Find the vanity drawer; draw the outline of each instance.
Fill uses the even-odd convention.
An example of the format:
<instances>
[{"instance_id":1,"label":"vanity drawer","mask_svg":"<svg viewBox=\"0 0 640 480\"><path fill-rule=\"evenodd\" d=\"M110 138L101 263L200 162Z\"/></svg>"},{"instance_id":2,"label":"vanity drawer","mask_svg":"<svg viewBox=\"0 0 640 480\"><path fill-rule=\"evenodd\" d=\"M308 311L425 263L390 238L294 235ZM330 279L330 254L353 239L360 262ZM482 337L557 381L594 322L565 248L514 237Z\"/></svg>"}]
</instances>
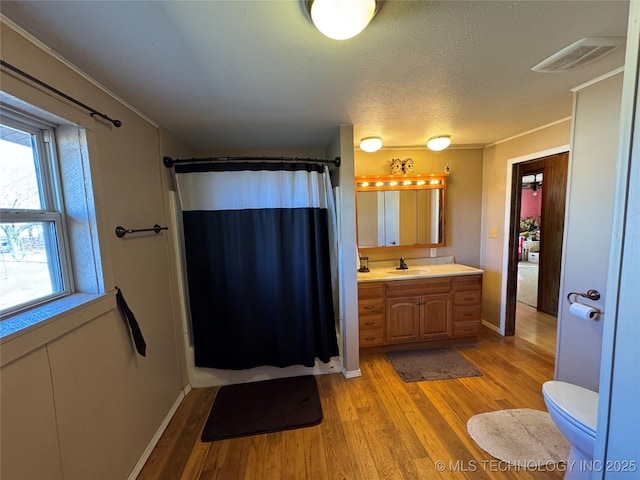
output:
<instances>
[{"instance_id":1,"label":"vanity drawer","mask_svg":"<svg viewBox=\"0 0 640 480\"><path fill-rule=\"evenodd\" d=\"M372 329L377 328L384 328L385 324L385 320L383 315L366 315L359 317L359 326L360 330Z\"/></svg>"},{"instance_id":2,"label":"vanity drawer","mask_svg":"<svg viewBox=\"0 0 640 480\"><path fill-rule=\"evenodd\" d=\"M465 292L457 292L453 294L453 301L454 305L479 305L481 301L481 292L477 291L467 291Z\"/></svg>"},{"instance_id":3,"label":"vanity drawer","mask_svg":"<svg viewBox=\"0 0 640 480\"><path fill-rule=\"evenodd\" d=\"M383 314L384 310L384 300L381 298L377 299L369 299L359 300L358 305L358 310L359 316L370 315Z\"/></svg>"},{"instance_id":4,"label":"vanity drawer","mask_svg":"<svg viewBox=\"0 0 640 480\"><path fill-rule=\"evenodd\" d=\"M416 296L428 294L445 293L449 293L451 290L451 282L450 278L434 278L415 281L407 280L388 282L386 291L387 297L397 297Z\"/></svg>"},{"instance_id":5,"label":"vanity drawer","mask_svg":"<svg viewBox=\"0 0 640 480\"><path fill-rule=\"evenodd\" d=\"M462 307L453 307L453 319L454 323L457 322L480 321L481 317L481 305L476 306Z\"/></svg>"},{"instance_id":6,"label":"vanity drawer","mask_svg":"<svg viewBox=\"0 0 640 480\"><path fill-rule=\"evenodd\" d=\"M478 334L480 326L480 322L474 321L476 322L454 322L453 329L453 335L457 337L460 336L474 336Z\"/></svg>"},{"instance_id":7,"label":"vanity drawer","mask_svg":"<svg viewBox=\"0 0 640 480\"><path fill-rule=\"evenodd\" d=\"M366 299L379 299L382 301L384 297L384 283L378 282L365 282L361 283L358 283L358 296L359 300Z\"/></svg>"},{"instance_id":8,"label":"vanity drawer","mask_svg":"<svg viewBox=\"0 0 640 480\"><path fill-rule=\"evenodd\" d=\"M479 275L468 275L458 276L454 278L453 282L454 292L463 291L476 290L481 291L482 287L482 275L478 274Z\"/></svg>"},{"instance_id":9,"label":"vanity drawer","mask_svg":"<svg viewBox=\"0 0 640 480\"><path fill-rule=\"evenodd\" d=\"M385 343L385 336L383 328L375 328L377 329L363 330L359 331L359 345L362 347L370 346L381 345Z\"/></svg>"}]
</instances>

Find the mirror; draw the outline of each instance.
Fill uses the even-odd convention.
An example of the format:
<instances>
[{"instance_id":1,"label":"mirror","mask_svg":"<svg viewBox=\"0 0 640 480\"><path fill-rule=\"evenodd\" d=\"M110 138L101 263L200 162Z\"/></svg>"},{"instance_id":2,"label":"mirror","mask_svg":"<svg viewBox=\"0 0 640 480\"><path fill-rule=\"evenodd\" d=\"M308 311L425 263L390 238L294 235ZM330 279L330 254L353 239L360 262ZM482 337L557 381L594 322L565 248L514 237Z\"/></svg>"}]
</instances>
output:
<instances>
[{"instance_id":1,"label":"mirror","mask_svg":"<svg viewBox=\"0 0 640 480\"><path fill-rule=\"evenodd\" d=\"M357 230L358 246L361 250L367 248L418 246L423 247L436 247L445 245L444 230L444 203L446 183L446 175L402 175L400 176L370 176L356 177Z\"/></svg>"}]
</instances>

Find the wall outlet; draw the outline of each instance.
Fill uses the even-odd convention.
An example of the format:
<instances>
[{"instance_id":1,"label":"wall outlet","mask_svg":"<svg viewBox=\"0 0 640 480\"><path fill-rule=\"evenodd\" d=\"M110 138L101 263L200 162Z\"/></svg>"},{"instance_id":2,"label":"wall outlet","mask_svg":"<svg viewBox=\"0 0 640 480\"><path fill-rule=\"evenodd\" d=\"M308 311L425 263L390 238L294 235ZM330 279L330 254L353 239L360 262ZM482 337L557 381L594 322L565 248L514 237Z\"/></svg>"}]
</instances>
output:
<instances>
[{"instance_id":1,"label":"wall outlet","mask_svg":"<svg viewBox=\"0 0 640 480\"><path fill-rule=\"evenodd\" d=\"M436 248L431 248L430 251L430 257L436 257Z\"/></svg>"}]
</instances>

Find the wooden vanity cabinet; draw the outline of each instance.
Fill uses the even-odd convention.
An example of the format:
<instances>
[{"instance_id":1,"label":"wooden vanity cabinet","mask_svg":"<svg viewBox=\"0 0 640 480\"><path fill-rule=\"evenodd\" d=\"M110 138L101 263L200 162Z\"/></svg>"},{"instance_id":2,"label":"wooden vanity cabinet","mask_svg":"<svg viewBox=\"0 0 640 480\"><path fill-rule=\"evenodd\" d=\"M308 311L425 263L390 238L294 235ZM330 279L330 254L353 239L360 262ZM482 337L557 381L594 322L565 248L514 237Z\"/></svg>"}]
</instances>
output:
<instances>
[{"instance_id":1,"label":"wooden vanity cabinet","mask_svg":"<svg viewBox=\"0 0 640 480\"><path fill-rule=\"evenodd\" d=\"M451 307L451 279L447 277L416 280L386 282L386 343L391 344L437 339L450 337L452 332Z\"/></svg>"},{"instance_id":2,"label":"wooden vanity cabinet","mask_svg":"<svg viewBox=\"0 0 640 480\"><path fill-rule=\"evenodd\" d=\"M421 319L420 340L428 340L446 338L450 337L452 333L451 304L450 295L426 295L422 297L422 306L423 310Z\"/></svg>"},{"instance_id":3,"label":"wooden vanity cabinet","mask_svg":"<svg viewBox=\"0 0 640 480\"><path fill-rule=\"evenodd\" d=\"M374 282L370 283L358 283L358 290L359 299L358 304L359 330L359 342L360 346L372 346L383 345L385 342L385 320L384 283L380 282Z\"/></svg>"},{"instance_id":4,"label":"wooden vanity cabinet","mask_svg":"<svg viewBox=\"0 0 640 480\"><path fill-rule=\"evenodd\" d=\"M474 336L478 334L481 322L482 307L481 303L482 297L482 275L466 275L453 278L453 337L459 337Z\"/></svg>"},{"instance_id":5,"label":"wooden vanity cabinet","mask_svg":"<svg viewBox=\"0 0 640 480\"><path fill-rule=\"evenodd\" d=\"M360 341L360 347L387 345L477 336L481 320L482 274L380 282L363 282L358 284Z\"/></svg>"},{"instance_id":6,"label":"wooden vanity cabinet","mask_svg":"<svg viewBox=\"0 0 640 480\"><path fill-rule=\"evenodd\" d=\"M402 343L418 341L420 337L421 303L421 297L418 296L389 299L386 302L387 311L386 330L386 343L390 344L395 343Z\"/></svg>"}]
</instances>

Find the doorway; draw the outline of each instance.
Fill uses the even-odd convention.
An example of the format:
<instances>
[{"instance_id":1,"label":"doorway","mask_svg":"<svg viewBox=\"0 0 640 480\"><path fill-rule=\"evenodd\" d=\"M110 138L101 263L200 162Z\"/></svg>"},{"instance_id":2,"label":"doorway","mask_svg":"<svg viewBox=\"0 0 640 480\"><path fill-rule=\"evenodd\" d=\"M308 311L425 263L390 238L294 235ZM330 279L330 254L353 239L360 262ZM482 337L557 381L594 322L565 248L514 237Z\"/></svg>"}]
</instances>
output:
<instances>
[{"instance_id":1,"label":"doorway","mask_svg":"<svg viewBox=\"0 0 640 480\"><path fill-rule=\"evenodd\" d=\"M560 283L560 268L562 255L568 162L568 152L512 164L511 212L509 222L509 237L505 335L515 335L517 321L524 337L554 354ZM523 289L534 290L527 292L518 292L518 285ZM539 216L535 209L539 202ZM528 202L535 196L535 202Z\"/></svg>"},{"instance_id":2,"label":"doorway","mask_svg":"<svg viewBox=\"0 0 640 480\"><path fill-rule=\"evenodd\" d=\"M519 231L518 266L516 296L518 303L537 309L538 303L538 292L540 244L541 233L540 226L542 215L542 200L544 193L544 171L528 172L521 177L521 199L519 205L519 216L520 220Z\"/></svg>"}]
</instances>

